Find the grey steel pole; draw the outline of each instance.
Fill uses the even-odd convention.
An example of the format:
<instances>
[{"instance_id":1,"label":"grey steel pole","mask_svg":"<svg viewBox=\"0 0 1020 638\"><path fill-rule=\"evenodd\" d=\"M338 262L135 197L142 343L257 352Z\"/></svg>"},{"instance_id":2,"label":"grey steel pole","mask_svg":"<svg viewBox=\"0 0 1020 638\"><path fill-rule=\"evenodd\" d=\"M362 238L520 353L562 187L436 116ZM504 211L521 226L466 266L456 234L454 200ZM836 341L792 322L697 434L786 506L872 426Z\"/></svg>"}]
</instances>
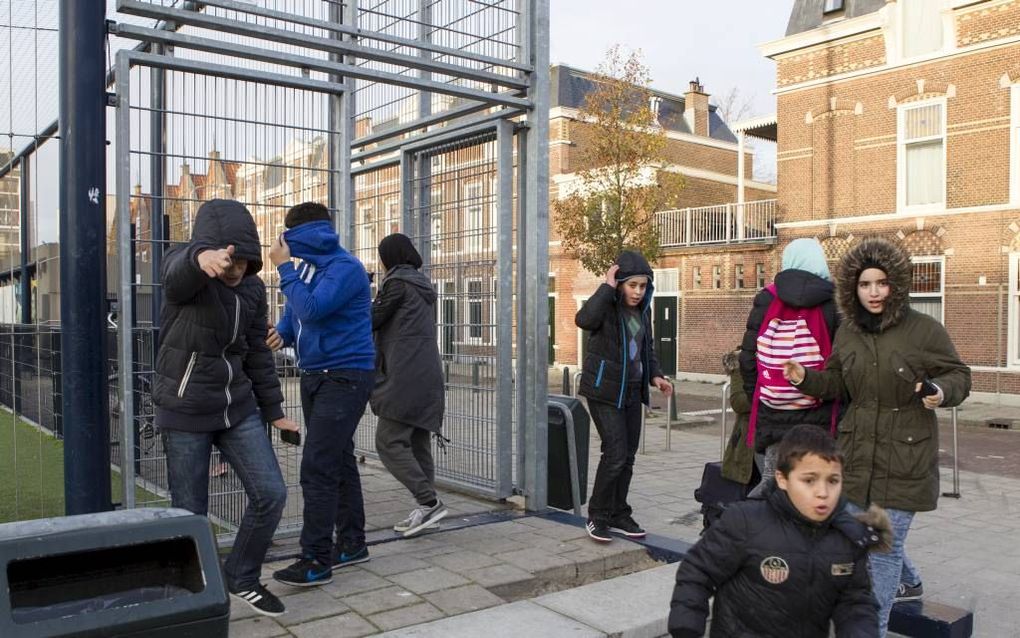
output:
<instances>
[{"instance_id":1,"label":"grey steel pole","mask_svg":"<svg viewBox=\"0 0 1020 638\"><path fill-rule=\"evenodd\" d=\"M958 441L958 408L954 406L951 410L951 416L953 443L953 489L949 492L943 492L942 496L946 497L957 498L961 498L960 490L959 471L958 456L959 452Z\"/></svg>"},{"instance_id":2,"label":"grey steel pole","mask_svg":"<svg viewBox=\"0 0 1020 638\"><path fill-rule=\"evenodd\" d=\"M675 404L676 390L672 379L667 379L672 386L673 390L667 400L666 443L666 450L671 451L671 434L673 419L675 412Z\"/></svg>"},{"instance_id":3,"label":"grey steel pole","mask_svg":"<svg viewBox=\"0 0 1020 638\"><path fill-rule=\"evenodd\" d=\"M547 506L547 417L546 400L548 367L545 363L548 350L548 250L549 228L548 201L548 151L550 90L549 81L549 0L532 0L524 5L522 27L525 33L521 42L533 70L528 77L528 90L533 106L528 116L526 179L522 215L523 229L519 229L519 258L524 259L526 275L522 282L523 314L517 315L525 327L523 342L518 344L518 357L524 361L524 372L518 392L524 397L525 410L519 414L521 424L525 431L525 475L526 509L533 511L544 510Z\"/></svg>"},{"instance_id":4,"label":"grey steel pole","mask_svg":"<svg viewBox=\"0 0 1020 638\"><path fill-rule=\"evenodd\" d=\"M496 425L497 497L504 498L512 494L513 482L512 447L513 443L513 326L510 318L513 314L513 222L514 218L513 181L514 129L510 120L502 120L497 123L497 238L497 270L498 274L497 293L498 314L497 329L497 416Z\"/></svg>"},{"instance_id":5,"label":"grey steel pole","mask_svg":"<svg viewBox=\"0 0 1020 638\"><path fill-rule=\"evenodd\" d=\"M152 257L150 270L151 282L155 284L160 281L164 243L164 215L166 104L165 70L153 67L150 71L150 136L149 147L151 152L150 161L150 211L149 234L150 242L149 253ZM151 325L158 331L162 304L162 294L153 286L150 290L151 300ZM172 49L155 43L152 47L155 54L171 54ZM154 339L153 347L158 341L158 333L153 335Z\"/></svg>"},{"instance_id":6,"label":"grey steel pole","mask_svg":"<svg viewBox=\"0 0 1020 638\"><path fill-rule=\"evenodd\" d=\"M731 383L727 380L722 387L722 397L720 421L721 426L720 437L720 461L724 456L725 452L727 419L728 399L728 395Z\"/></svg>"},{"instance_id":7,"label":"grey steel pole","mask_svg":"<svg viewBox=\"0 0 1020 638\"><path fill-rule=\"evenodd\" d=\"M59 198L60 276L60 301L65 512L69 515L111 510L109 435L106 364L105 287L106 113L105 25L106 3L101 0L79 0L59 4L59 48L60 194Z\"/></svg>"},{"instance_id":8,"label":"grey steel pole","mask_svg":"<svg viewBox=\"0 0 1020 638\"><path fill-rule=\"evenodd\" d=\"M353 213L354 185L351 173L351 144L355 136L354 124L355 104L354 79L331 74L330 82L345 83L345 89L340 95L332 94L328 99L330 133L328 139L329 169L329 207L335 211L334 223L342 245L349 249L354 248L354 217ZM342 7L336 3L330 5L330 20L338 24L345 24L356 27L358 14L358 0L346 0ZM342 56L336 53L329 53L330 61L353 64L354 60L349 56ZM352 40L351 36L334 33L333 37L344 40Z\"/></svg>"}]
</instances>

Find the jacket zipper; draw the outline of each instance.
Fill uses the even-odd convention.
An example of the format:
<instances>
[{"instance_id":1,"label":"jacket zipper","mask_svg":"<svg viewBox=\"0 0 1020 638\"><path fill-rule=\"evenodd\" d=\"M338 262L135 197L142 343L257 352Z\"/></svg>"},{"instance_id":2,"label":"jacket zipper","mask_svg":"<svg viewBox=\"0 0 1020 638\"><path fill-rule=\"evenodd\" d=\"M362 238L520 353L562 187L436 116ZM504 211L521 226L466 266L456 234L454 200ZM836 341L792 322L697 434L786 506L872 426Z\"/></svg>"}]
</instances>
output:
<instances>
[{"instance_id":1,"label":"jacket zipper","mask_svg":"<svg viewBox=\"0 0 1020 638\"><path fill-rule=\"evenodd\" d=\"M600 362L599 367L595 381L594 386L596 388L600 387L604 371L605 361L603 358Z\"/></svg>"},{"instance_id":2,"label":"jacket zipper","mask_svg":"<svg viewBox=\"0 0 1020 638\"><path fill-rule=\"evenodd\" d=\"M621 332L621 357L622 369L619 395L617 405L618 409L623 409L623 405L624 397L628 374L627 362L627 355L626 351L627 345L626 330L623 317L619 316Z\"/></svg>"},{"instance_id":3,"label":"jacket zipper","mask_svg":"<svg viewBox=\"0 0 1020 638\"><path fill-rule=\"evenodd\" d=\"M179 386L177 394L178 398L183 398L187 386L195 364L197 360L198 353L197 351L192 353L184 375Z\"/></svg>"},{"instance_id":4,"label":"jacket zipper","mask_svg":"<svg viewBox=\"0 0 1020 638\"><path fill-rule=\"evenodd\" d=\"M222 349L221 356L227 366L228 374L228 380L225 387L225 391L227 402L224 411L224 420L227 428L231 427L228 413L232 400L230 392L230 385L232 384L233 376L232 368L226 356L227 349L233 344L237 336L239 325L240 311L239 300L236 294L234 294L235 304L234 323L231 341Z\"/></svg>"},{"instance_id":5,"label":"jacket zipper","mask_svg":"<svg viewBox=\"0 0 1020 638\"><path fill-rule=\"evenodd\" d=\"M300 369L300 340L303 326L301 320L297 318L298 326L297 337L295 341L295 361L296 367Z\"/></svg>"}]
</instances>

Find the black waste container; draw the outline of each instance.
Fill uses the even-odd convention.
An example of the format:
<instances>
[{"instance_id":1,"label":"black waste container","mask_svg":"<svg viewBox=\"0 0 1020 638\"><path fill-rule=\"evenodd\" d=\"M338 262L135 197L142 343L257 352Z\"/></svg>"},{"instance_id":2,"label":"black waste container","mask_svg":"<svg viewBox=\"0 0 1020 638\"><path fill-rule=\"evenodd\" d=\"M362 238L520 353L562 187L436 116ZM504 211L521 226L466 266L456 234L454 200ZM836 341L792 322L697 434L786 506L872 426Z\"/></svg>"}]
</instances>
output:
<instances>
[{"instance_id":1,"label":"black waste container","mask_svg":"<svg viewBox=\"0 0 1020 638\"><path fill-rule=\"evenodd\" d=\"M154 638L216 638L228 636L230 603L220 570L215 539L207 519L179 509L141 509L26 521L0 525L0 636L7 638L39 638L60 636Z\"/></svg>"},{"instance_id":2,"label":"black waste container","mask_svg":"<svg viewBox=\"0 0 1020 638\"><path fill-rule=\"evenodd\" d=\"M574 397L559 395L548 395L548 471L547 500L550 507L572 511L573 506L566 420L561 406L565 406L572 416L575 435L575 445L579 478L580 503L585 503L587 499L588 463L590 436L590 417L582 402Z\"/></svg>"}]
</instances>

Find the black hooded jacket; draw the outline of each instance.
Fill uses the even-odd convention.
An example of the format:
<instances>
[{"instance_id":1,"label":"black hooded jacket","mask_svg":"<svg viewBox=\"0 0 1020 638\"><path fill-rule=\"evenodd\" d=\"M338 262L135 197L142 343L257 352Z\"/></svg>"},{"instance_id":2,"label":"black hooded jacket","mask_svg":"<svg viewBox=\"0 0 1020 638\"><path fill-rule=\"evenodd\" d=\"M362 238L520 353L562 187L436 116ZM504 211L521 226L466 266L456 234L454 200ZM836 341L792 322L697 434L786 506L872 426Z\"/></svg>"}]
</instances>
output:
<instances>
[{"instance_id":1,"label":"black hooded jacket","mask_svg":"<svg viewBox=\"0 0 1020 638\"><path fill-rule=\"evenodd\" d=\"M603 283L575 315L575 324L581 329L590 331L590 337L584 359L578 393L588 399L623 407L627 376L626 329L621 307L623 303L616 288ZM641 356L643 366L642 401L648 405L650 398L649 386L652 379L663 375L653 347L651 318L649 308L653 296L652 269L641 254L631 251L623 251L617 259L618 270L615 276L618 282L635 275L648 276L648 285L640 307L644 328L644 336Z\"/></svg>"},{"instance_id":2,"label":"black hooded jacket","mask_svg":"<svg viewBox=\"0 0 1020 638\"><path fill-rule=\"evenodd\" d=\"M831 343L840 324L834 297L833 283L804 270L788 269L778 273L774 281L778 297L789 306L801 308L822 307ZM759 405L755 433L755 448L760 451L771 445L779 442L786 431L797 424L808 424L830 427L833 407L831 401L811 410L775 410L764 404ZM744 390L750 400L753 396L757 379L757 341L765 315L774 298L768 290L762 289L755 297L747 322L739 356Z\"/></svg>"},{"instance_id":3,"label":"black hooded jacket","mask_svg":"<svg viewBox=\"0 0 1020 638\"><path fill-rule=\"evenodd\" d=\"M711 638L829 638L830 620L835 624L837 638L866 638L878 636L878 607L872 594L867 561L868 549L885 550L892 538L887 515L878 507L856 517L847 512L842 501L833 516L820 524L806 519L796 509L785 492L772 485L763 500L753 499L733 504L686 555L677 572L668 623L670 634L675 638L699 637L704 634L710 599L713 595Z\"/></svg>"},{"instance_id":4,"label":"black hooded jacket","mask_svg":"<svg viewBox=\"0 0 1020 638\"><path fill-rule=\"evenodd\" d=\"M271 351L265 344L268 313L265 285L256 275L262 268L261 247L253 217L241 203L229 200L212 200L202 205L196 217L191 243L174 247L165 254L162 269L163 308L161 316L161 339L155 367L153 398L156 407L155 422L159 428L190 431L212 431L229 428L259 409L264 421L270 422L283 417L283 398ZM232 288L205 274L198 265L197 255L204 250L226 248L229 244L235 246L234 255L248 260L248 267L241 283Z\"/></svg>"},{"instance_id":5,"label":"black hooded jacket","mask_svg":"<svg viewBox=\"0 0 1020 638\"><path fill-rule=\"evenodd\" d=\"M435 432L441 430L445 405L444 381L437 339L435 306L437 295L431 281L412 265L404 263L389 269L371 309L376 342L376 385L370 399L371 410L379 417Z\"/></svg>"}]
</instances>

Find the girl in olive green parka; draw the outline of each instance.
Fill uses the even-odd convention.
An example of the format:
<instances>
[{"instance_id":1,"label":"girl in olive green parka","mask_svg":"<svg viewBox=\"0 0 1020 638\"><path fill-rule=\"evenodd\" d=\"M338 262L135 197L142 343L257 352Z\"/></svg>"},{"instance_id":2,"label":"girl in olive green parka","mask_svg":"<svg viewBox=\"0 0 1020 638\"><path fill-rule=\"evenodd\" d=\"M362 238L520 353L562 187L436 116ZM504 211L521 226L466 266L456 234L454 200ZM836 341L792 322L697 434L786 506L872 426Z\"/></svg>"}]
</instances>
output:
<instances>
[{"instance_id":1,"label":"girl in olive green parka","mask_svg":"<svg viewBox=\"0 0 1020 638\"><path fill-rule=\"evenodd\" d=\"M871 555L870 566L875 594L880 606L880 634L884 636L893 600L920 597L920 578L905 558L904 543L914 513L935 510L939 493L938 424L934 408L958 406L968 396L971 386L970 369L961 361L945 328L937 320L908 307L912 268L908 255L896 244L881 238L867 238L850 250L842 260L837 276L836 302L843 318L824 371L806 370L794 361L787 362L785 375L806 394L825 399L841 399L849 404L838 428L838 439L845 458L843 469L843 492L852 505L865 509L872 502L886 509L892 519L895 539L892 553ZM923 399L919 392L924 380L931 380L938 392Z\"/></svg>"}]
</instances>

